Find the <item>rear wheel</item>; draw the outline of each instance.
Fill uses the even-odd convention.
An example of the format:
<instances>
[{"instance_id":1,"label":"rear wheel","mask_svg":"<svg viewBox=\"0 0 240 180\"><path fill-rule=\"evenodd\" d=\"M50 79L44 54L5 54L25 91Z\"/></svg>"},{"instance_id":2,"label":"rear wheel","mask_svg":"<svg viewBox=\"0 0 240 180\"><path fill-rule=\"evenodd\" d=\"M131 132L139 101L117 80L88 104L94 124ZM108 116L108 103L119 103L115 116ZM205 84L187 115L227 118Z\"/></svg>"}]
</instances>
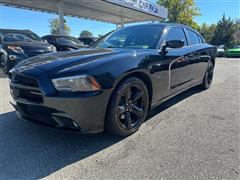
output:
<instances>
[{"instance_id":1,"label":"rear wheel","mask_svg":"<svg viewBox=\"0 0 240 180\"><path fill-rule=\"evenodd\" d=\"M205 74L203 81L201 85L202 88L206 90L207 89L209 89L212 83L214 70L214 66L212 61L209 61L206 73Z\"/></svg>"},{"instance_id":2,"label":"rear wheel","mask_svg":"<svg viewBox=\"0 0 240 180\"><path fill-rule=\"evenodd\" d=\"M143 81L137 78L132 77L128 79L121 83L118 87L114 92L110 101L107 114L107 120L105 125L107 130L115 134L123 136L127 136L132 134L137 131L145 119L148 111L149 104L149 100L148 91Z\"/></svg>"}]
</instances>

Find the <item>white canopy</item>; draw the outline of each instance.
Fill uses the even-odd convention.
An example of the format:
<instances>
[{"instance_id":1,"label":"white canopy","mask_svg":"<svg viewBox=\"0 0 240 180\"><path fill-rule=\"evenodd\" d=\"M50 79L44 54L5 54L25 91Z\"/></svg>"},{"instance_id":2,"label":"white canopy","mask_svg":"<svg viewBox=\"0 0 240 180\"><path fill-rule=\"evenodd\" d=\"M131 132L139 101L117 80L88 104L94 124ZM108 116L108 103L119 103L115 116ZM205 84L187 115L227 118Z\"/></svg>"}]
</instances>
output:
<instances>
[{"instance_id":1,"label":"white canopy","mask_svg":"<svg viewBox=\"0 0 240 180\"><path fill-rule=\"evenodd\" d=\"M61 23L63 28L63 15L89 19L123 25L124 23L128 23L148 21L162 20L167 18L167 9L154 3L150 2L147 0L0 0L0 3L6 6L28 9L37 11L53 13L59 14Z\"/></svg>"}]
</instances>

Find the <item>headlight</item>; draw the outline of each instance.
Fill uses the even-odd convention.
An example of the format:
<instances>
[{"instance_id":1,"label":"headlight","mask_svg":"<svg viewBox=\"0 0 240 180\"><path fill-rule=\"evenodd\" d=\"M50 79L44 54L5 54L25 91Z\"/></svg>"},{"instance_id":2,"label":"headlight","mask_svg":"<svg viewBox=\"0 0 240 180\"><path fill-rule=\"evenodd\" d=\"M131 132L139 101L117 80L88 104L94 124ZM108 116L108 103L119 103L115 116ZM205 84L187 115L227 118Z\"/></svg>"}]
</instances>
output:
<instances>
[{"instance_id":1,"label":"headlight","mask_svg":"<svg viewBox=\"0 0 240 180\"><path fill-rule=\"evenodd\" d=\"M24 53L23 49L19 46L7 46L7 48L18 54L23 54Z\"/></svg>"},{"instance_id":2,"label":"headlight","mask_svg":"<svg viewBox=\"0 0 240 180\"><path fill-rule=\"evenodd\" d=\"M95 78L92 77L87 75L81 75L77 76L67 77L62 78L52 79L52 81L55 87L58 91L69 92L86 92L100 90L101 88L101 87L95 79Z\"/></svg>"}]
</instances>

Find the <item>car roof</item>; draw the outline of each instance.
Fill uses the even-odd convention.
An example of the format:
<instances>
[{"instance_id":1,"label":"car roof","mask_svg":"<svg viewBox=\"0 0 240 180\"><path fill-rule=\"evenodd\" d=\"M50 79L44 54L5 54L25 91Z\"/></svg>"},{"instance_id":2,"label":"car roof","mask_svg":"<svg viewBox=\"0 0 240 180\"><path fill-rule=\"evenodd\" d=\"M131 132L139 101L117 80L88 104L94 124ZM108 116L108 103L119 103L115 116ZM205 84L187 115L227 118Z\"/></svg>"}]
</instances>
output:
<instances>
[{"instance_id":1,"label":"car roof","mask_svg":"<svg viewBox=\"0 0 240 180\"><path fill-rule=\"evenodd\" d=\"M34 33L32 31L28 30L24 30L10 29L0 29L0 32L5 33L20 33L18 32L25 33Z\"/></svg>"},{"instance_id":2,"label":"car roof","mask_svg":"<svg viewBox=\"0 0 240 180\"><path fill-rule=\"evenodd\" d=\"M200 33L196 30L186 25L175 23L150 23L148 24L142 24L136 25L128 26L125 28L131 27L146 26L162 26L169 27L173 26L182 27L195 32L199 34Z\"/></svg>"}]
</instances>

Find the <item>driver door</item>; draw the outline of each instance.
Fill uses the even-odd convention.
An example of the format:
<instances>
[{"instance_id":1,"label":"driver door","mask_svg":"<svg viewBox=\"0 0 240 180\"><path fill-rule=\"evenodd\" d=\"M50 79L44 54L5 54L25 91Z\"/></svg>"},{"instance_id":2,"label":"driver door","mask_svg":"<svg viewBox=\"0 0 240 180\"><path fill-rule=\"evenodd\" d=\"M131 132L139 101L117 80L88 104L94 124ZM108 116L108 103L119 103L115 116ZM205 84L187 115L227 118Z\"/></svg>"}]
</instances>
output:
<instances>
[{"instance_id":1,"label":"driver door","mask_svg":"<svg viewBox=\"0 0 240 180\"><path fill-rule=\"evenodd\" d=\"M164 56L165 59L168 59L169 63L169 76L168 74L169 82L169 87L170 93L174 93L185 88L191 84L193 80L188 60L189 61L188 55L189 56L191 50L188 46L186 35L182 27L171 27L169 30L167 36L166 34L165 42L169 41L178 40L184 41L184 47L180 48L167 48L167 52Z\"/></svg>"}]
</instances>

